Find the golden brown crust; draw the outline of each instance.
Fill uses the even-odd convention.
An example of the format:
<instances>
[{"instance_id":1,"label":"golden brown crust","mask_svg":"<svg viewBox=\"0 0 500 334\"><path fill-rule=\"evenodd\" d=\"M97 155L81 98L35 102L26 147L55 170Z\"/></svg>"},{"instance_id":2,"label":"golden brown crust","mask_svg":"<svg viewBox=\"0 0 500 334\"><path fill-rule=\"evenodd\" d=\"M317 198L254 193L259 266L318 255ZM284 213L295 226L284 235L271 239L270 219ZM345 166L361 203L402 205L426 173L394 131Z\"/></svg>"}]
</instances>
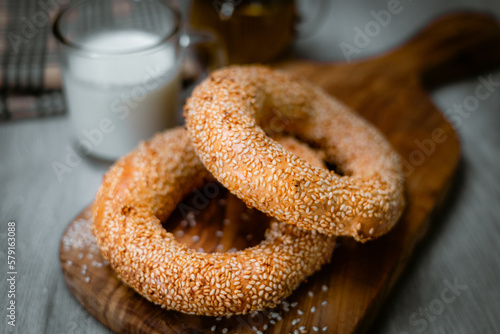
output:
<instances>
[{"instance_id":1,"label":"golden brown crust","mask_svg":"<svg viewBox=\"0 0 500 334\"><path fill-rule=\"evenodd\" d=\"M288 223L330 235L347 235L363 242L384 234L392 228L399 218L404 208L403 181L399 157L380 133L372 126L322 90L306 82L297 80L281 72L258 66L234 66L217 71L196 88L185 107L186 124L198 155L208 170L227 188L250 206ZM341 176L325 169L316 167L286 151L279 143L267 136L266 133L291 133L304 141L320 148L325 152L327 161L336 163L346 176Z\"/></svg>"},{"instance_id":2,"label":"golden brown crust","mask_svg":"<svg viewBox=\"0 0 500 334\"><path fill-rule=\"evenodd\" d=\"M196 155L186 131L178 128L158 135L118 161L107 173L94 203L92 229L101 252L121 279L149 300L166 308L193 314L217 316L246 313L274 306L283 298L287 296L308 276L329 260L335 244L335 239L313 231L305 231L297 227L274 221L266 232L265 240L257 246L233 253L200 253L177 242L172 234L163 229L161 222L167 218L185 195L211 178ZM309 161L317 165L323 162L302 145L290 139L281 141Z\"/></svg>"}]
</instances>

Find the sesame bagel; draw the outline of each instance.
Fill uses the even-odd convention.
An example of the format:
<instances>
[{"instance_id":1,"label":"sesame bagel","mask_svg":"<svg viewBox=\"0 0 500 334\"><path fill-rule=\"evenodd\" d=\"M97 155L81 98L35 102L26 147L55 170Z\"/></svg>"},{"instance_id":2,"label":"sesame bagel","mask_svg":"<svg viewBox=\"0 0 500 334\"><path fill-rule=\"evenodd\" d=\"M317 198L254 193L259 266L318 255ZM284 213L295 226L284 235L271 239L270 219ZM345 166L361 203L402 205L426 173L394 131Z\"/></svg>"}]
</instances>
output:
<instances>
[{"instance_id":1,"label":"sesame bagel","mask_svg":"<svg viewBox=\"0 0 500 334\"><path fill-rule=\"evenodd\" d=\"M283 298L287 296L309 275L330 259L335 243L335 238L280 222L273 221L265 234L265 238L259 245L232 253L203 253L190 249L176 241L174 235L163 228L162 223L171 214L183 197L212 178L196 155L186 130L177 128L158 135L118 161L106 174L93 206L93 224L92 229L101 252L121 279L147 299L165 308L198 315L217 316L246 313L274 306ZM315 165L321 165L322 161L309 149L292 139L283 139L281 143Z\"/></svg>"},{"instance_id":2,"label":"sesame bagel","mask_svg":"<svg viewBox=\"0 0 500 334\"><path fill-rule=\"evenodd\" d=\"M381 236L393 227L401 215L404 208L404 185L399 157L379 131L348 108L319 88L305 81L298 80L282 72L259 66L233 66L215 72L196 88L186 104L184 113L189 134L198 155L205 166L223 185L247 204L279 220L310 230L315 230L328 235L351 236L362 242ZM324 151L327 162L336 164L343 175L315 166L289 152L266 134L288 133Z\"/></svg>"}]
</instances>

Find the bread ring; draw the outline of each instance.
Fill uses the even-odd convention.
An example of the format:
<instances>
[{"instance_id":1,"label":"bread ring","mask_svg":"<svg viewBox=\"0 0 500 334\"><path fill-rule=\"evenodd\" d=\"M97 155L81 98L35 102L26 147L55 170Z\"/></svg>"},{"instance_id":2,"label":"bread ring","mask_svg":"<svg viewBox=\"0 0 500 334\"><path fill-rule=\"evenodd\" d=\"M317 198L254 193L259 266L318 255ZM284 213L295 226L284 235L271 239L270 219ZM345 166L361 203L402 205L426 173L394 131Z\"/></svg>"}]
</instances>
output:
<instances>
[{"instance_id":1,"label":"bread ring","mask_svg":"<svg viewBox=\"0 0 500 334\"><path fill-rule=\"evenodd\" d=\"M93 232L101 252L121 279L149 300L166 308L193 314L215 316L246 313L274 306L296 288L303 279L318 269L329 260L335 244L335 239L316 232L310 232L281 222L272 222L265 235L265 240L257 246L233 253L201 253L188 248L175 240L174 236L163 228L161 222L167 218L185 195L211 178L196 155L186 131L179 128L158 135L148 142L142 144L134 151L117 162L106 174L95 200L93 210ZM304 157L312 160L313 156L302 147ZM316 164L322 161L317 159Z\"/></svg>"},{"instance_id":2,"label":"bread ring","mask_svg":"<svg viewBox=\"0 0 500 334\"><path fill-rule=\"evenodd\" d=\"M184 113L188 130L198 155L207 169L227 188L250 206L288 223L330 235L349 235L362 242L384 234L393 227L404 209L403 182L399 157L382 135L370 124L319 88L307 82L297 80L284 73L259 66L235 66L216 71L196 88L186 104ZM265 131L289 133L324 151L328 162L335 163L346 176L342 176L323 168L315 167L289 153L278 143L266 135Z\"/></svg>"}]
</instances>

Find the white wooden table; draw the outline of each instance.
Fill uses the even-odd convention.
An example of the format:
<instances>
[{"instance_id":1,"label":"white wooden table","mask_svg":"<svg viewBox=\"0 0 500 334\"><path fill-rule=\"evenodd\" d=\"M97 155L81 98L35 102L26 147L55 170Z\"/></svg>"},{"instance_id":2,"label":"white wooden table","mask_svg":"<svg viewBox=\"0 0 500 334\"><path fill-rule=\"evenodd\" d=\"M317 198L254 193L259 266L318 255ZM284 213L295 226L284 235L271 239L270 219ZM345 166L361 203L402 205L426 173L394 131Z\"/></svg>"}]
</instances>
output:
<instances>
[{"instance_id":1,"label":"white wooden table","mask_svg":"<svg viewBox=\"0 0 500 334\"><path fill-rule=\"evenodd\" d=\"M64 161L72 134L67 116L50 118L27 120L0 124L0 260L2 271L0 287L2 318L0 333L107 333L106 329L86 312L71 295L64 282L59 265L58 250L61 236L70 220L92 200L108 164L85 158L59 181L51 163ZM449 202L410 264L373 327L372 333L500 333L500 158L500 86L457 126L462 140L463 157L459 175ZM344 59L339 42L352 42L355 26L362 27L373 18L369 11L387 8L388 1L333 2L326 16L326 21L314 35L296 43L296 51L305 58L335 61ZM356 57L371 55L401 43L430 19L453 8L472 8L488 10L500 18L500 3L496 1L456 1L454 5L437 4L431 0L401 0L402 9ZM7 224L10 220L16 222L16 328L7 325L8 290L7 277ZM474 93L479 82L476 77L435 90L433 97L438 107L445 111ZM453 283L460 285L454 296L443 290ZM314 2L308 2L303 11L314 16ZM495 81L500 82L500 70L482 76L492 75ZM444 309L438 309L436 300L445 300Z\"/></svg>"}]
</instances>

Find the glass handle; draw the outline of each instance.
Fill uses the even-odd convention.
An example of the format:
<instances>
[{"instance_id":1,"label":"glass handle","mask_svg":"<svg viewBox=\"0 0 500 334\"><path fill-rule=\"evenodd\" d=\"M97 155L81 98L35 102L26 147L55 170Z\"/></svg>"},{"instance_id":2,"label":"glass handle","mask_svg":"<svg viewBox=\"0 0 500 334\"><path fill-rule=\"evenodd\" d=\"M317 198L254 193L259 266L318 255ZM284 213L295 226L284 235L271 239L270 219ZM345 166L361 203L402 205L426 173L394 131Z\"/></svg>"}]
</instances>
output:
<instances>
[{"instance_id":1,"label":"glass handle","mask_svg":"<svg viewBox=\"0 0 500 334\"><path fill-rule=\"evenodd\" d=\"M183 34L180 38L180 45L184 48L187 53L186 61L184 65L184 71L185 75L184 80L190 82L197 82L208 72L210 72L227 65L227 53L226 48L223 42L218 36L211 32L207 31L195 30Z\"/></svg>"},{"instance_id":2,"label":"glass handle","mask_svg":"<svg viewBox=\"0 0 500 334\"><path fill-rule=\"evenodd\" d=\"M321 26L326 20L330 11L332 0L317 0L318 4L317 12L313 19L305 19L299 18L299 23L296 28L298 33L298 39L305 39L313 35ZM310 24L305 24L304 21L308 21L313 22ZM312 4L309 0L305 2L308 5Z\"/></svg>"}]
</instances>

